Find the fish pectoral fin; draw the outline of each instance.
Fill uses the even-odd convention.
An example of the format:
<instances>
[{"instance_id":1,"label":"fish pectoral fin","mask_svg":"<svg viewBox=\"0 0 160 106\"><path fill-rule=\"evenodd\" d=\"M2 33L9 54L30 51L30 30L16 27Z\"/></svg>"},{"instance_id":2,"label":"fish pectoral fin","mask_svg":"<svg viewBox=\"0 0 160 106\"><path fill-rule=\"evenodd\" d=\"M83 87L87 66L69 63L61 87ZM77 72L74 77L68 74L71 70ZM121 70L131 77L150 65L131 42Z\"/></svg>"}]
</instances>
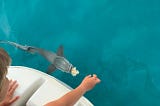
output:
<instances>
[{"instance_id":1,"label":"fish pectoral fin","mask_svg":"<svg viewBox=\"0 0 160 106\"><path fill-rule=\"evenodd\" d=\"M52 63L48 68L47 74L49 74L53 72L57 69Z\"/></svg>"},{"instance_id":2,"label":"fish pectoral fin","mask_svg":"<svg viewBox=\"0 0 160 106\"><path fill-rule=\"evenodd\" d=\"M64 54L64 49L62 45L60 45L57 51L57 55L60 56L62 56L63 58Z\"/></svg>"}]
</instances>

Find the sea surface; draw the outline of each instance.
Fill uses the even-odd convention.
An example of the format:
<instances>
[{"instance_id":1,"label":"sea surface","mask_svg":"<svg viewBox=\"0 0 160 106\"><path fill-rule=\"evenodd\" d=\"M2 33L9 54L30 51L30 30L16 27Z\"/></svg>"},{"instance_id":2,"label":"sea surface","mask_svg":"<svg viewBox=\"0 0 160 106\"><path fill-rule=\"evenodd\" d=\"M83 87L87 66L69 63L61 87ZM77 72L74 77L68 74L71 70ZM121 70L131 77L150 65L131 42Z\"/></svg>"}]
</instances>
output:
<instances>
[{"instance_id":1,"label":"sea surface","mask_svg":"<svg viewBox=\"0 0 160 106\"><path fill-rule=\"evenodd\" d=\"M80 72L79 76L74 77L59 70L55 71L51 75L61 80L74 88L79 85L84 77L89 74L96 74L101 79L101 83L97 85L94 89L85 94L85 97L89 99L95 106L160 106L160 0L0 0L0 40L6 40L16 42L25 45L33 46L56 52L58 47L63 44L64 48L64 55ZM24 66L34 68L46 72L50 63L41 56L37 54L30 54L15 48L9 45L0 44L0 46L6 49L12 58L12 65Z\"/></svg>"}]
</instances>

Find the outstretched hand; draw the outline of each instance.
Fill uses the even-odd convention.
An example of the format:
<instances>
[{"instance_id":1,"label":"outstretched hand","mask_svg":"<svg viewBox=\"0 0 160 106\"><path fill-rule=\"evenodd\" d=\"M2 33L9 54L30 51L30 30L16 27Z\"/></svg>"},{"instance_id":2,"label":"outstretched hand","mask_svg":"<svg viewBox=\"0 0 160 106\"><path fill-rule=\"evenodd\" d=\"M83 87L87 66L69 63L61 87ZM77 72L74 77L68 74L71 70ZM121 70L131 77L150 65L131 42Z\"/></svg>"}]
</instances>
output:
<instances>
[{"instance_id":1,"label":"outstretched hand","mask_svg":"<svg viewBox=\"0 0 160 106\"><path fill-rule=\"evenodd\" d=\"M84 91L88 91L92 89L92 87L93 89L95 85L99 83L100 83L101 80L96 76L98 75L93 74L93 76L89 75L85 77L79 87L81 87Z\"/></svg>"},{"instance_id":2,"label":"outstretched hand","mask_svg":"<svg viewBox=\"0 0 160 106\"><path fill-rule=\"evenodd\" d=\"M17 81L14 81L10 80L8 89L4 99L0 104L0 106L9 106L15 102L19 97L20 96L17 96L13 97L13 95L15 91L18 86Z\"/></svg>"},{"instance_id":3,"label":"outstretched hand","mask_svg":"<svg viewBox=\"0 0 160 106\"><path fill-rule=\"evenodd\" d=\"M93 76L89 75L85 77L79 86L66 94L60 98L56 100L54 100L46 104L45 106L73 106L85 93L93 88L94 88L95 85L99 83L100 83L100 79L94 74Z\"/></svg>"}]
</instances>

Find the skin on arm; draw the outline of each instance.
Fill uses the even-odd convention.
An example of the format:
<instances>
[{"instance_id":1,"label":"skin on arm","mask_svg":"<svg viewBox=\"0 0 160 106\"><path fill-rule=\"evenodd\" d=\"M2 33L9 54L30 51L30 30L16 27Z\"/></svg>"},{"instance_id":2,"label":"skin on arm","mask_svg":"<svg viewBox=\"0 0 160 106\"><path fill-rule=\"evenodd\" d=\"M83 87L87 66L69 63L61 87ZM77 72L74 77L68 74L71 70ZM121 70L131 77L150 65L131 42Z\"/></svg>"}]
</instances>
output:
<instances>
[{"instance_id":1,"label":"skin on arm","mask_svg":"<svg viewBox=\"0 0 160 106\"><path fill-rule=\"evenodd\" d=\"M3 101L0 102L0 106L9 106L15 102L19 97L20 96L17 96L13 97L13 95L15 91L18 86L17 81L14 81L10 80L8 89L6 93L5 98L4 97Z\"/></svg>"},{"instance_id":2,"label":"skin on arm","mask_svg":"<svg viewBox=\"0 0 160 106\"><path fill-rule=\"evenodd\" d=\"M95 85L100 82L100 81L99 77L98 79L96 75L90 76L92 75L89 75L85 77L82 82L78 87L71 91L66 94L57 100L50 102L44 106L73 106L85 93L93 88L94 88Z\"/></svg>"}]
</instances>

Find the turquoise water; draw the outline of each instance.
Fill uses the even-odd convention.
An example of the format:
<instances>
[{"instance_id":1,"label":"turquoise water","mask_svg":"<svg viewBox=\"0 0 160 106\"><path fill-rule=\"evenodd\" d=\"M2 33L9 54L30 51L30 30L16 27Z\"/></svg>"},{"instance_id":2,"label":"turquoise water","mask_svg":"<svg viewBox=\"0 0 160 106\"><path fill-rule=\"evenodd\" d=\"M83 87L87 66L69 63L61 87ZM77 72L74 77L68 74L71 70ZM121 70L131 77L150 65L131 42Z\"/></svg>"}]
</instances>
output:
<instances>
[{"instance_id":1,"label":"turquoise water","mask_svg":"<svg viewBox=\"0 0 160 106\"><path fill-rule=\"evenodd\" d=\"M103 0L81 0L77 1L73 0L0 0L0 39L13 41L22 44L30 45L43 48L48 50L55 51L61 43L64 45L64 52L67 59L79 69L80 73L77 77L72 77L71 75L58 71L52 74L52 75L68 84L69 85L74 88L79 84L85 75L96 73L100 78L102 80L100 84L95 87L92 91L88 92L85 96L96 106L160 106L160 65L160 1L158 0ZM33 55L19 50L7 45L0 45L8 51L13 60L13 65L21 65L41 70L45 72L49 64L45 59L38 55Z\"/></svg>"}]
</instances>

